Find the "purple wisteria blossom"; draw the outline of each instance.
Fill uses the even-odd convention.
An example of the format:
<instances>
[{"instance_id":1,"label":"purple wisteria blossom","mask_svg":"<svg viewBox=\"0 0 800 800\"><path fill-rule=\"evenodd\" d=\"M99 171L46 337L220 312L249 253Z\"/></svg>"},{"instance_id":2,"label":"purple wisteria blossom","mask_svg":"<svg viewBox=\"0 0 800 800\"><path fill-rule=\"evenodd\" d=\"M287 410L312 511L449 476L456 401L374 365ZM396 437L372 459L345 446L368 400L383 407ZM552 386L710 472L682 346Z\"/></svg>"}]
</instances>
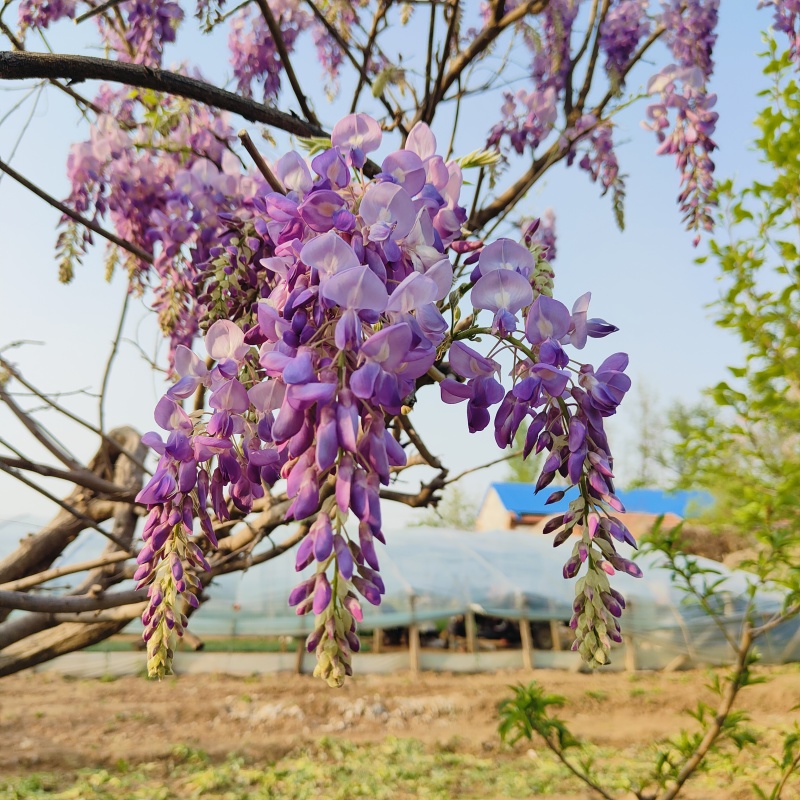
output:
<instances>
[{"instance_id":1,"label":"purple wisteria blossom","mask_svg":"<svg viewBox=\"0 0 800 800\"><path fill-rule=\"evenodd\" d=\"M380 147L382 133L376 122L365 115L350 115L334 127L331 148L308 163L296 153L283 156L275 166L286 193L270 192L255 182L253 195L240 201L241 211L223 219L230 234L208 252L216 277L211 289L244 261L250 289L240 283L232 299L243 304L236 323L228 304L203 337L212 368L186 346L176 346L174 362L178 379L158 406L156 420L169 437L149 435L147 440L161 455L160 467L140 496L160 521L180 506L182 516L147 549L137 579L153 586L148 637L155 672L168 670L165 642L180 625L164 628L168 607L173 620L198 584L185 582L198 563L184 560L181 589L174 586L175 558L194 551L193 536L204 535L212 546L217 540L210 512L219 520L229 519L235 509L246 514L276 481L284 478L290 502L286 518L309 521L309 531L297 553L297 569L315 568L314 575L303 580L289 599L300 614L314 613L315 627L306 644L318 657L317 673L337 685L351 672L351 654L359 647L354 625L363 617L357 596L377 604L384 590L375 542L383 542L379 491L406 462L406 452L387 426L387 419L402 413L419 380L435 363L449 326L436 306L452 289L453 271L446 248L467 216L458 203L461 171L435 154L435 138L424 124L411 130L408 148L385 156L383 172L370 181L360 172L368 156ZM502 387L488 375L471 374L477 387L473 405L486 407L502 398ZM177 404L202 386L207 393L209 413L189 416ZM508 269L496 270L502 281L517 279L524 284L525 304L533 298L528 278ZM518 263L529 272L533 261L522 251ZM514 314L519 301L503 299L505 309ZM223 179L208 166L203 181ZM200 530L191 528L196 515Z\"/></svg>"}]
</instances>

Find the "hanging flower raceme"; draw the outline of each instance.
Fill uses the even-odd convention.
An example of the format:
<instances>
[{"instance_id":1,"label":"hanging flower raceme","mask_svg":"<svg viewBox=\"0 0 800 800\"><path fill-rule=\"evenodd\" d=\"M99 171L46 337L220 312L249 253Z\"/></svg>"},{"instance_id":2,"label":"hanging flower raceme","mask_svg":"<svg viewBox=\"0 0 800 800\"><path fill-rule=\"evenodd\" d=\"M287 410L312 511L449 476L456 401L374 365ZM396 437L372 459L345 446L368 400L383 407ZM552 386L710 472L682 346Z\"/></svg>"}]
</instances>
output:
<instances>
[{"instance_id":1,"label":"hanging flower raceme","mask_svg":"<svg viewBox=\"0 0 800 800\"><path fill-rule=\"evenodd\" d=\"M151 593L145 620L151 674L169 672L172 632L182 633L188 608L196 605L204 550L217 544L211 513L220 521L250 510L279 479L285 480L289 505L286 517L303 525L307 531L296 553L296 567L304 576L288 599L298 614L314 614L314 627L306 645L318 658L317 674L338 686L351 671L351 654L360 647L355 625L363 618L361 602L379 604L384 590L376 541L383 543L380 494L395 469L406 464L406 451L392 432L392 418L404 413L418 382L449 354L451 377L441 383L445 402L468 401L469 430L486 428L495 405L499 444L506 446L524 416L534 416L542 444L553 453L540 483L545 486L557 470L585 486L586 511L614 502L608 449L601 422L628 387L620 364L612 359L595 372L581 367L573 377L563 345L583 346L588 336L603 336L614 328L586 317L586 298L580 299L571 313L541 292L552 285L552 274L540 251L503 239L482 248L470 282L472 304L494 313L490 327L455 331L439 309L454 287L448 247L459 239L466 211L459 205L461 169L437 155L434 134L422 123L411 131L404 148L386 156L372 180L365 175L367 160L383 139L378 123L363 114L353 114L334 126L330 148L307 162L297 153L284 154L273 168L286 193L256 191L238 215L225 218L228 231L209 251L201 326L213 368L181 344L174 359L178 380L158 405L155 419L168 436L147 435L161 457L157 471L138 498L151 508L137 578ZM481 333L518 354L511 393L502 387L499 363L463 342ZM179 402L203 386L210 410L186 415ZM593 546L589 566L601 563ZM605 542L604 527L593 538Z\"/></svg>"}]
</instances>

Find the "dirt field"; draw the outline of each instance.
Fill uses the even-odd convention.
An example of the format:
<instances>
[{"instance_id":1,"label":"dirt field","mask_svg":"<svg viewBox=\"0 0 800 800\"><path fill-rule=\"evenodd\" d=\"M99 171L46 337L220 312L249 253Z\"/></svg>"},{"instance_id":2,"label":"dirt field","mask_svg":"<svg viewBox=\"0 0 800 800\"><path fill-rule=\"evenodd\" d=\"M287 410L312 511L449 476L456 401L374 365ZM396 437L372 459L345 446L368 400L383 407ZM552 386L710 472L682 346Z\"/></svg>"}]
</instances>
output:
<instances>
[{"instance_id":1,"label":"dirt field","mask_svg":"<svg viewBox=\"0 0 800 800\"><path fill-rule=\"evenodd\" d=\"M238 678L216 675L175 677L156 684L139 677L113 680L71 680L48 674L24 674L0 680L0 776L6 778L38 772L71 773L78 769L163 760L177 745L203 750L214 762L237 752L249 762L265 765L327 737L370 746L389 737L418 740L426 748L445 748L486 758L501 758L510 753L499 745L496 704L509 694L507 685L536 679L549 691L568 697L562 713L574 733L603 747L633 754L693 723L682 711L712 698L704 686L709 676L705 672L584 675L541 670L474 675L430 674L357 677L340 690L332 690L311 677L276 675ZM800 702L800 665L770 669L771 681L744 689L741 706L749 712L754 729L763 733L766 747L778 743L778 729L788 729L800 716L790 708ZM686 797L729 798L754 796L733 791L718 777L716 783ZM532 753L527 745L517 745L517 756Z\"/></svg>"}]
</instances>

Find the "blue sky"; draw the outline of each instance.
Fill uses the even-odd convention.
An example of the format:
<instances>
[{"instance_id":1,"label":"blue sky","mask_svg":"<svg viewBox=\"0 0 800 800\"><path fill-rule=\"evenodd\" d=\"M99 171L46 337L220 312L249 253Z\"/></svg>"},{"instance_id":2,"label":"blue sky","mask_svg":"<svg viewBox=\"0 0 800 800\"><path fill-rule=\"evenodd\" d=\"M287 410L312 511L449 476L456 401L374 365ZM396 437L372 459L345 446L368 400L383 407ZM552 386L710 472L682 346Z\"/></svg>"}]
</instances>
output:
<instances>
[{"instance_id":1,"label":"blue sky","mask_svg":"<svg viewBox=\"0 0 800 800\"><path fill-rule=\"evenodd\" d=\"M695 250L681 224L675 199L679 190L677 172L670 158L655 156L655 135L640 128L645 103L638 103L618 116L619 164L627 175L626 232L616 230L610 203L579 169L554 168L520 206L533 215L552 207L557 217L556 295L569 305L582 292L593 291L592 312L620 326L620 334L593 342L584 353L594 364L619 349L631 354L630 376L656 397L661 409L676 400L691 402L699 398L702 389L726 377L726 366L740 360L739 344L712 324L707 307L719 294L714 265L696 266L693 259L707 251L704 242ZM122 304L124 285L119 278L106 285L98 247L67 287L57 283L54 244L58 213L4 177L0 183L0 239L4 244L0 269L0 345L22 339L44 342L12 351L11 356L30 379L47 391L97 390ZM747 182L760 173L757 154L750 148L752 121L761 103L755 93L766 85L756 53L763 49L760 31L769 24L770 15L745 2L723 4L713 87L719 96L717 175ZM137 298L131 305L106 404L108 425L129 424L143 431L152 428L152 408L165 387L141 354L156 355L159 340L144 303ZM69 100L51 88L42 94L28 129L14 154L13 165L58 198L68 194L64 162L70 142L86 137L84 124ZM457 472L498 456L491 432L469 436L463 407L441 406L431 388L419 398L430 401L417 422L433 450L451 462ZM50 508L33 493L0 475L1 521L22 515L49 516ZM492 100L492 116L485 114L488 101L466 114L456 148L461 154L481 146L499 103ZM621 481L630 470L632 446L624 405L613 425ZM0 127L0 156L7 160L31 107L30 101ZM82 458L88 458L97 443L80 428L59 424L55 432ZM64 23L53 31L51 42L67 51L80 52L83 38L94 32ZM204 73L225 75L225 64L208 60L209 47L198 37L191 37L184 55L194 59L202 52ZM41 455L2 409L0 415L4 435L35 456ZM464 485L471 498L479 499L489 478L502 478L503 467L469 476ZM97 422L97 400L74 394L63 399L71 409ZM319 85L317 65L301 53L296 63L310 65L300 75L307 85ZM317 111L329 127L341 113L317 99ZM20 91L0 93L0 118L21 95ZM646 66L632 77L630 89L643 85L651 71ZM440 140L449 134L439 128Z\"/></svg>"}]
</instances>

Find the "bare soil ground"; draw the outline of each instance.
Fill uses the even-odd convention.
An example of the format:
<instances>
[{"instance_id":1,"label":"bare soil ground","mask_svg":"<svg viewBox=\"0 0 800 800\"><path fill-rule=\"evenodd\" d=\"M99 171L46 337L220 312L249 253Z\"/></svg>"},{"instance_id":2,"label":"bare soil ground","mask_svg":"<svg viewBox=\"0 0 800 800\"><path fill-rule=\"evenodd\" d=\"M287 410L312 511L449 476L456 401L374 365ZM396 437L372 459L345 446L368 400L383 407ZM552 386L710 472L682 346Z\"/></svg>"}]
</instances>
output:
<instances>
[{"instance_id":1,"label":"bare soil ground","mask_svg":"<svg viewBox=\"0 0 800 800\"><path fill-rule=\"evenodd\" d=\"M328 689L323 682L306 676L270 675L237 678L220 675L196 675L151 682L143 678L122 678L115 680L73 680L47 673L27 673L0 680L0 776L7 777L45 771L66 772L115 764L120 760L135 763L158 761L180 744L199 749L220 760L234 751L257 763L274 762L295 749L329 736L357 743L376 743L390 736L416 739L431 747L450 747L485 758L501 754L497 731L497 703L509 695L508 685L535 679L549 691L566 696L568 702L561 714L576 735L619 751L636 750L694 724L683 712L713 698L705 687L709 674L702 671L671 673L576 674L539 670L470 675L432 674L355 677L341 690ZM767 743L778 744L778 730L787 729L800 718L800 712L791 710L800 700L800 664L763 670L771 676L769 682L743 689L740 706L749 712L754 729L764 732ZM694 796L720 800L735 797L722 785Z\"/></svg>"}]
</instances>

